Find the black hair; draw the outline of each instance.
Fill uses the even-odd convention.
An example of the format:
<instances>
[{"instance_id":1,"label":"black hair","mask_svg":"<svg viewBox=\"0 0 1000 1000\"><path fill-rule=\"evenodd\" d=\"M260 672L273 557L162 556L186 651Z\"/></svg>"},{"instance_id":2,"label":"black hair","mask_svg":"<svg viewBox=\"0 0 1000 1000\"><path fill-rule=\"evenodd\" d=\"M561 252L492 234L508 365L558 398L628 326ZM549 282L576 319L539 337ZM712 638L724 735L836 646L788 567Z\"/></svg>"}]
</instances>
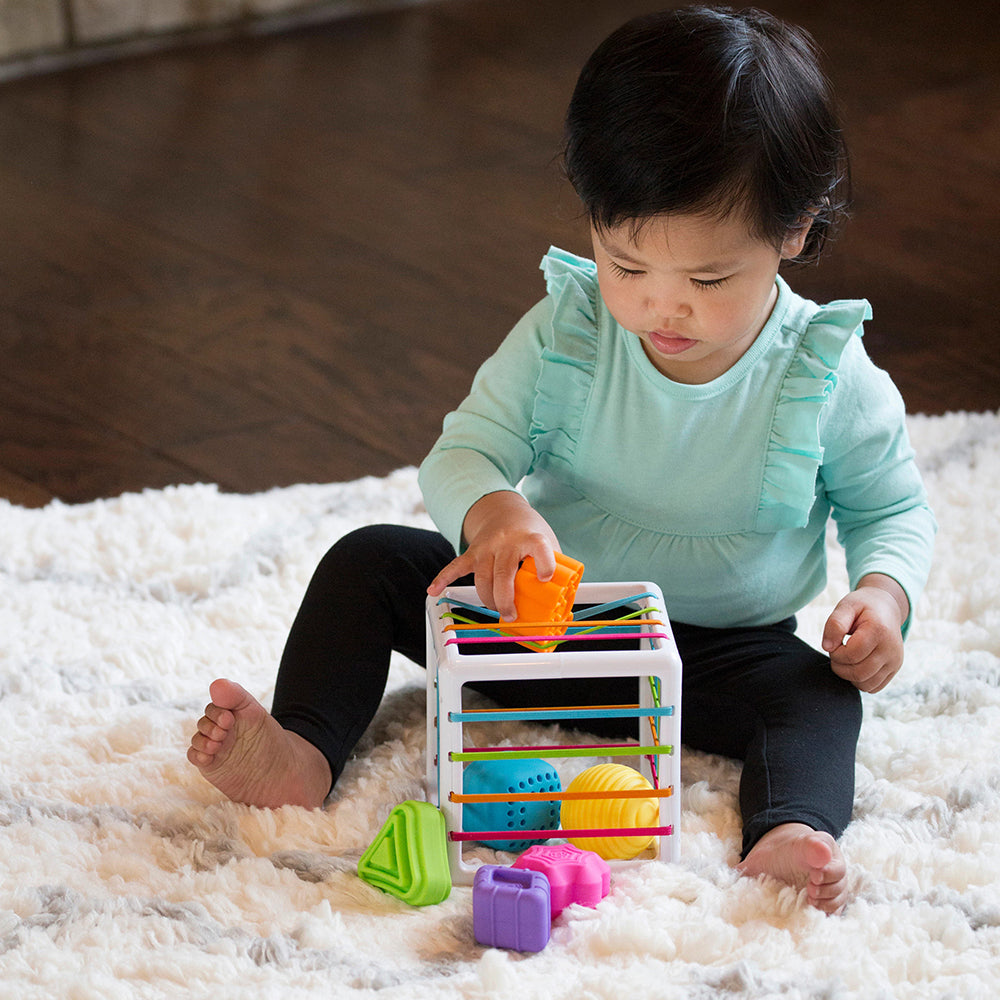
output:
<instances>
[{"instance_id":1,"label":"black hair","mask_svg":"<svg viewBox=\"0 0 1000 1000\"><path fill-rule=\"evenodd\" d=\"M564 166L593 224L599 231L630 223L637 230L652 217L673 213L705 214L717 217L742 212L754 236L779 248L787 236L807 219L813 222L798 262L815 261L849 201L849 171L846 147L814 43L808 33L759 10L718 7L687 7L637 17L616 30L595 50L581 72L567 112Z\"/></svg>"}]
</instances>

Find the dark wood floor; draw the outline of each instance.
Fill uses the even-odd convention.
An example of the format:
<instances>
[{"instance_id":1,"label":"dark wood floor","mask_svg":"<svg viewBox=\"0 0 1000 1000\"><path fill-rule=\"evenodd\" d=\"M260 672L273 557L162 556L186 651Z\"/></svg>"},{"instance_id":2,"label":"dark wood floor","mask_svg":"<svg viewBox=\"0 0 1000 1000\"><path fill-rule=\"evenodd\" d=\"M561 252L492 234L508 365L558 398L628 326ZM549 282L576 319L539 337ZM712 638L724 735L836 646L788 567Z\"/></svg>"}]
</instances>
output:
<instances>
[{"instance_id":1,"label":"dark wood floor","mask_svg":"<svg viewBox=\"0 0 1000 1000\"><path fill-rule=\"evenodd\" d=\"M0 495L24 504L76 501L179 482L214 481L231 490L250 491L296 482L351 479L419 461L436 436L443 413L461 399L475 369L522 311L543 293L536 263L550 242L587 252L574 200L555 163L564 106L584 57L611 28L653 5L636 0L447 0L271 37L192 47L0 85ZM997 262L1000 258L1000 41L990 4L775 0L769 8L810 28L826 50L854 152L857 199L854 221L823 265L790 277L797 289L820 299L868 296L876 311L865 340L877 361L893 373L913 412L1000 408Z\"/></svg>"}]
</instances>

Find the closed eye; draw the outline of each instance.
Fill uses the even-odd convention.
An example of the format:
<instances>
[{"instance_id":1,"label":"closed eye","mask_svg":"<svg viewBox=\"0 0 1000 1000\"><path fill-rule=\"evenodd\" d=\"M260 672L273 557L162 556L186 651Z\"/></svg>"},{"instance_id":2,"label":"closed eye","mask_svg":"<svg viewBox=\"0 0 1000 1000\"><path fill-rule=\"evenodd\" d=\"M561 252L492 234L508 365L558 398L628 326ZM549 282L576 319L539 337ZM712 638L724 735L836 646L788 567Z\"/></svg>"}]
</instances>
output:
<instances>
[{"instance_id":1,"label":"closed eye","mask_svg":"<svg viewBox=\"0 0 1000 1000\"><path fill-rule=\"evenodd\" d=\"M692 278L692 282L698 287L704 289L718 288L730 280L730 276L725 276L715 279L696 279Z\"/></svg>"},{"instance_id":2,"label":"closed eye","mask_svg":"<svg viewBox=\"0 0 1000 1000\"><path fill-rule=\"evenodd\" d=\"M641 276L644 272L642 270L634 269L629 269L624 267L613 260L609 260L609 263L614 273L621 278Z\"/></svg>"}]
</instances>

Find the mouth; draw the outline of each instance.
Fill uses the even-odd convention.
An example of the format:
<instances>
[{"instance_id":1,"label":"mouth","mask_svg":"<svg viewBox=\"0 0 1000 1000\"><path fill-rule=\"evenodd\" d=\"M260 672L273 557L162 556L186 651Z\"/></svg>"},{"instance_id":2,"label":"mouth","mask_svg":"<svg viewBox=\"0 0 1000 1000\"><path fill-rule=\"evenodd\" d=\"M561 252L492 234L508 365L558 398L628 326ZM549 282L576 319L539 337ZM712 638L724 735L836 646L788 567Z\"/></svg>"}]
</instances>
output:
<instances>
[{"instance_id":1,"label":"mouth","mask_svg":"<svg viewBox=\"0 0 1000 1000\"><path fill-rule=\"evenodd\" d=\"M697 344L696 340L680 336L669 331L649 331L648 336L650 344L658 353L671 356L681 354Z\"/></svg>"}]
</instances>

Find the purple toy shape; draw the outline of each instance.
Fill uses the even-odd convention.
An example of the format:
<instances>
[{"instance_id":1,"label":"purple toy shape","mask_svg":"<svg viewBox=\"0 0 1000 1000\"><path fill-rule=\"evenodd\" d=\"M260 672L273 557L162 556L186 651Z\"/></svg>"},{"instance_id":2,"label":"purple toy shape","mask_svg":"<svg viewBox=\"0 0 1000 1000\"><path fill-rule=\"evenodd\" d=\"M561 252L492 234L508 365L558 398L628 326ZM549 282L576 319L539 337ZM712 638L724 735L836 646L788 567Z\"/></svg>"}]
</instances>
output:
<instances>
[{"instance_id":1,"label":"purple toy shape","mask_svg":"<svg viewBox=\"0 0 1000 1000\"><path fill-rule=\"evenodd\" d=\"M499 866L484 865L476 870L473 887L473 911L474 933L477 942L489 946L514 950L536 952L542 950L549 939L551 926L550 897L549 885L545 875L538 871L520 870Z\"/></svg>"},{"instance_id":2,"label":"purple toy shape","mask_svg":"<svg viewBox=\"0 0 1000 1000\"><path fill-rule=\"evenodd\" d=\"M554 919L571 902L594 908L610 891L610 868L606 861L594 852L580 849L570 844L552 845L536 845L524 852L511 867L515 869L529 869L543 873L548 880L550 888L551 915Z\"/></svg>"}]
</instances>

